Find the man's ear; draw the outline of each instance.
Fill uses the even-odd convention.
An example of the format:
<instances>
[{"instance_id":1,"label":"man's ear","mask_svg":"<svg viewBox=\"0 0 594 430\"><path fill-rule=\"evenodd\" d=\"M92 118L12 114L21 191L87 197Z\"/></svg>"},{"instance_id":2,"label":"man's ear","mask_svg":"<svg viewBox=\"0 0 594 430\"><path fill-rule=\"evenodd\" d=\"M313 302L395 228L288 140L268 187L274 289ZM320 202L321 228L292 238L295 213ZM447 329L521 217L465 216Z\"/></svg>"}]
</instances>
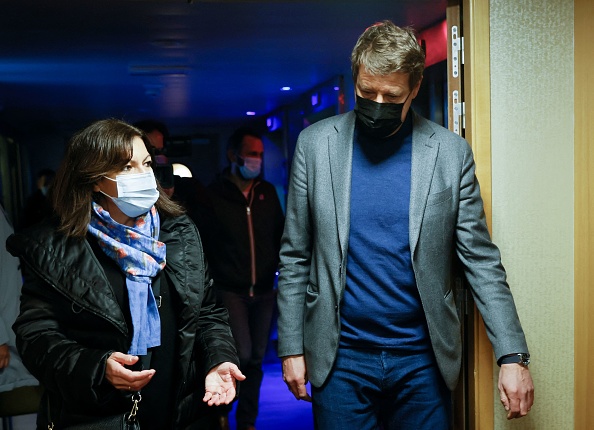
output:
<instances>
[{"instance_id":1,"label":"man's ear","mask_svg":"<svg viewBox=\"0 0 594 430\"><path fill-rule=\"evenodd\" d=\"M418 94L423 78L422 76L421 78L415 87L412 92L411 99L415 99Z\"/></svg>"}]
</instances>

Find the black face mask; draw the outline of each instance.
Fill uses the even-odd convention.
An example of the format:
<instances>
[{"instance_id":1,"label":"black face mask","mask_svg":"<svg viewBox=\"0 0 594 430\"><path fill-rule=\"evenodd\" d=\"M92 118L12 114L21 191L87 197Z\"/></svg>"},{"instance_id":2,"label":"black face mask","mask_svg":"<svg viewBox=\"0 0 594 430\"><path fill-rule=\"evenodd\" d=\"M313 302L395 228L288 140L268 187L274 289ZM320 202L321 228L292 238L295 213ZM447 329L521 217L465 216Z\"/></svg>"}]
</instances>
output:
<instances>
[{"instance_id":1,"label":"black face mask","mask_svg":"<svg viewBox=\"0 0 594 430\"><path fill-rule=\"evenodd\" d=\"M354 110L356 115L357 125L362 132L372 137L379 138L384 138L389 136L402 125L402 112L405 102L401 103L380 103L367 99L361 97L356 95L356 105Z\"/></svg>"}]
</instances>

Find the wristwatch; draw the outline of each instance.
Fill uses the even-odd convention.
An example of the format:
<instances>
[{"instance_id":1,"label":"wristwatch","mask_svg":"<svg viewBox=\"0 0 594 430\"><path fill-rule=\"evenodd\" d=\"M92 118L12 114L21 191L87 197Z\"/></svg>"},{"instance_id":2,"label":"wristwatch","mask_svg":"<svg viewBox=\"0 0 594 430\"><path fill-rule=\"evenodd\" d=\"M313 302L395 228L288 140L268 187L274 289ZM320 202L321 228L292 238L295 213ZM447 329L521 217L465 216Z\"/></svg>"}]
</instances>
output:
<instances>
[{"instance_id":1,"label":"wristwatch","mask_svg":"<svg viewBox=\"0 0 594 430\"><path fill-rule=\"evenodd\" d=\"M520 364L527 367L530 363L530 354L524 353L516 353L512 354L506 355L501 358L500 359L498 364L501 366L503 364L510 364L515 363Z\"/></svg>"}]
</instances>

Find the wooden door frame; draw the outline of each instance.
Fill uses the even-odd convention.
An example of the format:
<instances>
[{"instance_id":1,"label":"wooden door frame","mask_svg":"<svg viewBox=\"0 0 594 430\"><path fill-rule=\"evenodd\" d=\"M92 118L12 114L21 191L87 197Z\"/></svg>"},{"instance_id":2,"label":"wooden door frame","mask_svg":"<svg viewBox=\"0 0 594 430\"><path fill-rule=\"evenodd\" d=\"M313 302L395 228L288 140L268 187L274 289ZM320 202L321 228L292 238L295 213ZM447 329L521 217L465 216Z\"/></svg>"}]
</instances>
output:
<instances>
[{"instance_id":1,"label":"wooden door frame","mask_svg":"<svg viewBox=\"0 0 594 430\"><path fill-rule=\"evenodd\" d=\"M491 226L491 203L492 199L491 180L490 86L490 51L489 0L449 0L446 14L448 25L448 114L448 122L450 130L458 129L472 147L476 164L476 174L481 186L481 192L484 202L487 225ZM454 425L465 430L492 430L494 426L493 379L493 351L483 322L467 290L463 300L466 311L462 314L463 321L464 355L459 386L454 393ZM454 77L452 67L456 61L452 46L452 28L455 24L458 28L459 44L463 51L458 55L459 77ZM453 91L458 90L458 102L464 102L464 108L459 108L457 112L462 114L459 126L455 126L454 102Z\"/></svg>"},{"instance_id":2,"label":"wooden door frame","mask_svg":"<svg viewBox=\"0 0 594 430\"><path fill-rule=\"evenodd\" d=\"M461 32L464 39L464 91L465 113L465 137L472 147L476 164L476 175L481 185L481 192L484 203L487 224L491 230L492 213L491 135L490 112L490 33L489 0L462 0L463 27ZM490 430L494 428L493 363L493 352L481 316L475 309L474 316L474 339L473 376L469 388L469 430Z\"/></svg>"}]
</instances>

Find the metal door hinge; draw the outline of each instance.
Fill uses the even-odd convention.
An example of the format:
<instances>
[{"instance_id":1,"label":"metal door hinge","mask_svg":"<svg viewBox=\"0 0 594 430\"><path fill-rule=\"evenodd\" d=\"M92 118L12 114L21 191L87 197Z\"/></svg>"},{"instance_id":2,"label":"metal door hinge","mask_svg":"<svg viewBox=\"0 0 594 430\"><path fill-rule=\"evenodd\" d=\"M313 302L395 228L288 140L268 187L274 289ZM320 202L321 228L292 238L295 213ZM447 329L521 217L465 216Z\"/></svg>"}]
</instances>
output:
<instances>
[{"instance_id":1,"label":"metal door hinge","mask_svg":"<svg viewBox=\"0 0 594 430\"><path fill-rule=\"evenodd\" d=\"M465 103L460 100L459 91L455 89L452 93L453 111L453 130L456 134L461 135L461 129L465 129Z\"/></svg>"},{"instance_id":2,"label":"metal door hinge","mask_svg":"<svg viewBox=\"0 0 594 430\"><path fill-rule=\"evenodd\" d=\"M459 77L459 69L461 64L464 64L464 38L459 36L458 31L458 26L452 26L451 30L452 50L452 75L455 79Z\"/></svg>"}]
</instances>

